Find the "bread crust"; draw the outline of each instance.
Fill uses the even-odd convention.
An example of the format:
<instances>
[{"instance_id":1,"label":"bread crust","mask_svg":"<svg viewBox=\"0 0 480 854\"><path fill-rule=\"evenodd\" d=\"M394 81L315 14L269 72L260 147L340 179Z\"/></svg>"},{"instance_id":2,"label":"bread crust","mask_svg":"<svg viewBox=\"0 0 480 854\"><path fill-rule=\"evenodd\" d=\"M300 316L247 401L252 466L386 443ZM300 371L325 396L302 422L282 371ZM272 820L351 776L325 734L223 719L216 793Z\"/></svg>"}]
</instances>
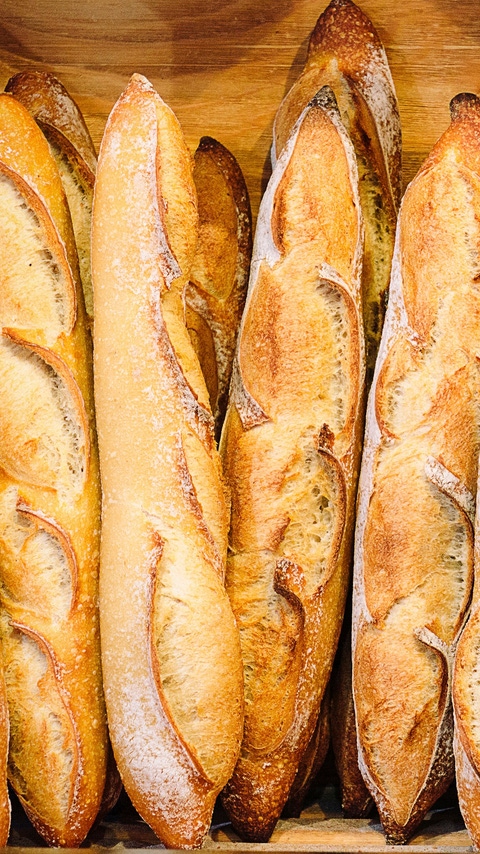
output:
<instances>
[{"instance_id":1,"label":"bread crust","mask_svg":"<svg viewBox=\"0 0 480 854\"><path fill-rule=\"evenodd\" d=\"M226 410L230 380L237 336L246 295L252 248L252 220L248 191L239 165L233 155L216 140L206 136L201 139L194 156L193 176L196 188L199 217L199 236L192 264L191 279L186 288L187 325L206 380L212 411L214 416L216 437L219 438Z\"/></svg>"},{"instance_id":2,"label":"bread crust","mask_svg":"<svg viewBox=\"0 0 480 854\"><path fill-rule=\"evenodd\" d=\"M470 604L473 574L473 514L480 432L478 355L480 307L477 281L480 252L479 101L473 96L461 96L452 103L452 122L407 190L400 210L387 316L367 412L367 423L358 502L355 554L353 681L362 774L376 802L388 839L405 842L436 798L449 786L453 775L451 684L452 657Z\"/></svg>"},{"instance_id":3,"label":"bread crust","mask_svg":"<svg viewBox=\"0 0 480 854\"><path fill-rule=\"evenodd\" d=\"M49 142L60 173L70 210L79 259L79 267L87 315L91 324L93 318L93 299L91 279L90 242L91 213L96 166L96 153L94 145L80 109L58 78L50 72L27 70L14 75L8 80L5 89L26 107L44 133Z\"/></svg>"},{"instance_id":4,"label":"bread crust","mask_svg":"<svg viewBox=\"0 0 480 854\"><path fill-rule=\"evenodd\" d=\"M9 94L0 95L0 162L2 242L7 234L10 253L2 259L1 376L2 412L0 430L2 442L0 477L1 620L7 695L11 722L9 778L33 824L50 845L75 846L82 842L97 814L104 785L107 740L101 676L97 607L100 505L100 489L93 409L92 363L82 297L78 295L78 263L68 209L60 178L45 138L26 109Z\"/></svg>"},{"instance_id":5,"label":"bread crust","mask_svg":"<svg viewBox=\"0 0 480 854\"><path fill-rule=\"evenodd\" d=\"M259 212L247 301L242 321L227 416L220 442L225 471L233 495L227 586L240 629L245 672L246 724L240 759L222 797L233 824L244 838L259 841L268 839L286 800L303 752L313 732L337 643L349 575L353 510L363 410L364 348L361 315L360 278L363 238L355 159L329 89L323 90L305 110L274 169ZM335 224L337 211L344 218L342 236ZM341 339L346 342L341 354L337 348Z\"/></svg>"},{"instance_id":6,"label":"bread crust","mask_svg":"<svg viewBox=\"0 0 480 854\"><path fill-rule=\"evenodd\" d=\"M197 211L190 159L177 119L144 77L135 74L109 116L100 152L94 200L92 248L95 302L95 378L103 493L100 604L105 693L112 746L125 789L139 812L168 847L198 847L207 831L216 797L230 775L238 754L243 723L242 671L238 632L224 587L228 513L224 483L215 443L207 390L184 322L183 294L196 244Z\"/></svg>"}]
</instances>

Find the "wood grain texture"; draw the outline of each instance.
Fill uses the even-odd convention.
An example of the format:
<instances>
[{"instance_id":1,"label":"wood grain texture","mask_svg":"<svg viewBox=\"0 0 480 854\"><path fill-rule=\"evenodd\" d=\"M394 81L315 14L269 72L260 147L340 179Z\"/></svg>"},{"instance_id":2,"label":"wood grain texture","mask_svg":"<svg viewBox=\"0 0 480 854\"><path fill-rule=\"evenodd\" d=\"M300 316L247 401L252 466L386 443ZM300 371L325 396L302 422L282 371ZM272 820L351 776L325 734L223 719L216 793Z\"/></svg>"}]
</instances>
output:
<instances>
[{"instance_id":1,"label":"wood grain texture","mask_svg":"<svg viewBox=\"0 0 480 854\"><path fill-rule=\"evenodd\" d=\"M233 152L244 172L255 217L261 193L270 172L269 151L275 109L303 67L308 37L327 2L323 0L209 0L129 0L125 4L108 0L38 0L31 4L0 0L0 84L3 88L10 74L28 67L47 69L57 74L81 108L97 147L100 141L107 116L133 71L145 74L177 114L189 145L194 151L202 134L212 135ZM432 146L449 123L448 101L459 92L480 90L480 18L475 0L364 0L360 4L377 28L386 48L398 94L404 139L404 183L411 179Z\"/></svg>"}]
</instances>

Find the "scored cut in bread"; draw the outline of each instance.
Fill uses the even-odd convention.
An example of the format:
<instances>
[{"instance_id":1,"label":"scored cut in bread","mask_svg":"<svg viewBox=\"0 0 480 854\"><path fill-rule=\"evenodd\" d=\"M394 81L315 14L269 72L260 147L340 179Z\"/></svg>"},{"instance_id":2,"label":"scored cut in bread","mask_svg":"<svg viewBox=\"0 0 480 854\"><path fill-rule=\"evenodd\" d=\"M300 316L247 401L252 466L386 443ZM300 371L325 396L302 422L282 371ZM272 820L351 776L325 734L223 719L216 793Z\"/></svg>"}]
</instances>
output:
<instances>
[{"instance_id":1,"label":"scored cut in bread","mask_svg":"<svg viewBox=\"0 0 480 854\"><path fill-rule=\"evenodd\" d=\"M478 685L478 676L480 641L480 610L479 606L480 592L479 576L480 558L480 538L479 534L480 510L477 479L476 508L474 527L474 574L472 600L468 620L461 634L455 654L452 689L454 716L454 749L457 789L460 808L475 851L480 849L480 740L479 736L480 708ZM460 126L468 124L468 129L462 135L459 146L467 148L469 157L465 157L466 163L472 174L471 180L475 187L476 212L478 217L480 169L480 148L478 141L480 130L480 100L472 95L459 95L451 103L452 120ZM473 287L477 289L480 272L480 239L477 234L475 250L472 259L475 265L472 278ZM480 353L477 348L475 355L478 363Z\"/></svg>"},{"instance_id":2,"label":"scored cut in bread","mask_svg":"<svg viewBox=\"0 0 480 854\"><path fill-rule=\"evenodd\" d=\"M371 382L384 319L394 242L396 218L401 196L401 128L396 94L385 50L371 21L352 0L333 0L319 17L310 38L307 58L304 69L283 100L275 116L272 159L276 158L282 149L294 123L307 103L322 86L329 85L335 96L342 120L354 146L359 174L359 189L365 228L365 245L362 281L367 369L367 385Z\"/></svg>"}]
</instances>

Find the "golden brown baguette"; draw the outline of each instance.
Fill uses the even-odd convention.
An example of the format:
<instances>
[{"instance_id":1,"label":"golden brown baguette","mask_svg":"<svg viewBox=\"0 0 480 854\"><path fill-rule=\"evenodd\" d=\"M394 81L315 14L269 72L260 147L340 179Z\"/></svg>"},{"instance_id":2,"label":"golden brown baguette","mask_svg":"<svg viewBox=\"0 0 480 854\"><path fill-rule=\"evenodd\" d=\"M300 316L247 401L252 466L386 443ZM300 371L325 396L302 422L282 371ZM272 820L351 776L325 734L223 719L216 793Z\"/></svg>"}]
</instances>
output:
<instances>
[{"instance_id":1,"label":"golden brown baguette","mask_svg":"<svg viewBox=\"0 0 480 854\"><path fill-rule=\"evenodd\" d=\"M78 254L80 274L88 319L92 322L93 300L91 279L90 246L91 212L96 165L96 153L91 137L80 110L61 82L52 73L36 70L27 70L14 75L6 84L5 91L9 92L25 106L40 126L48 140L60 174L70 209Z\"/></svg>"},{"instance_id":2,"label":"golden brown baguette","mask_svg":"<svg viewBox=\"0 0 480 854\"><path fill-rule=\"evenodd\" d=\"M106 725L102 691L97 607L100 509L100 488L93 414L92 364L70 215L58 171L43 134L25 108L9 94L0 94L0 225L2 249L0 264L2 299L0 314L0 574L1 630L10 721L9 779L33 824L51 845L76 846L83 840L97 814L105 781Z\"/></svg>"},{"instance_id":3,"label":"golden brown baguette","mask_svg":"<svg viewBox=\"0 0 480 854\"><path fill-rule=\"evenodd\" d=\"M354 146L359 174L359 187L365 230L365 247L362 280L367 369L367 384L371 382L383 324L394 243L396 217L401 195L401 127L395 90L383 45L369 18L350 0L332 0L320 16L310 37L307 60L303 71L282 102L275 118L272 158L278 156L295 121L308 102L322 86L328 85L334 93L343 122Z\"/></svg>"},{"instance_id":4,"label":"golden brown baguette","mask_svg":"<svg viewBox=\"0 0 480 854\"><path fill-rule=\"evenodd\" d=\"M401 190L401 131L397 101L387 58L379 37L370 20L351 0L333 0L318 19L310 38L305 67L280 106L275 119L272 158L281 150L292 125L310 98L324 85L329 85L335 94L343 122L354 146L359 174L359 192L365 228L365 241L362 279L367 389L372 379L386 306L391 262L394 247L395 225ZM365 803L371 801L360 774L356 755L356 734L351 691L351 668L344 654L339 661L332 697L333 724L331 735L340 775L343 803L347 814L364 813Z\"/></svg>"},{"instance_id":5,"label":"golden brown baguette","mask_svg":"<svg viewBox=\"0 0 480 854\"><path fill-rule=\"evenodd\" d=\"M202 137L194 156L193 176L196 189L199 219L198 241L192 264L191 279L186 288L186 323L207 384L218 439L225 414L236 340L246 295L252 247L252 223L248 191L240 168L234 156L217 141L209 137Z\"/></svg>"},{"instance_id":6,"label":"golden brown baguette","mask_svg":"<svg viewBox=\"0 0 480 854\"><path fill-rule=\"evenodd\" d=\"M103 492L100 601L104 679L110 734L117 763L126 790L137 810L168 847L199 847L208 828L216 796L231 774L238 754L243 724L242 668L238 632L224 587L228 511L220 460L216 450L207 389L184 322L183 296L197 239L197 213L190 157L175 116L143 77L135 74L109 116L99 156L92 226L92 261L95 301L95 385Z\"/></svg>"},{"instance_id":7,"label":"golden brown baguette","mask_svg":"<svg viewBox=\"0 0 480 854\"><path fill-rule=\"evenodd\" d=\"M407 190L400 211L388 309L372 391L369 399L356 528L353 657L353 684L362 773L374 798L389 840L405 842L438 796L447 788L453 777L452 726L450 679L454 649L470 603L473 569L473 519L480 438L479 384L480 320L480 145L480 103L474 95L454 98L450 125Z\"/></svg>"},{"instance_id":8,"label":"golden brown baguette","mask_svg":"<svg viewBox=\"0 0 480 854\"><path fill-rule=\"evenodd\" d=\"M228 410L221 441L226 476L232 491L232 512L227 587L240 629L245 675L246 721L240 760L222 798L232 822L243 837L258 841L268 839L288 796L302 754L312 734L336 649L348 583L354 505L363 413L364 349L360 285L363 236L355 157L339 117L331 91L325 88L308 106L276 164L259 212L248 297L241 327Z\"/></svg>"}]
</instances>

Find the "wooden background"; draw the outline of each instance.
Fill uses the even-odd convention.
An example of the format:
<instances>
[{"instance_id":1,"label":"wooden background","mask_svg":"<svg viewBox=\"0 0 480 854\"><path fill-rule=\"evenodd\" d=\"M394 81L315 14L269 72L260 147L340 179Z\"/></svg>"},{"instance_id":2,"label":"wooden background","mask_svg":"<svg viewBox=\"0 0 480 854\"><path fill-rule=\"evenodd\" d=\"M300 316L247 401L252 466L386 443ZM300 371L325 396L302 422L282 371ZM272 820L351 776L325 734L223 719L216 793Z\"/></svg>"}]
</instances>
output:
<instances>
[{"instance_id":1,"label":"wooden background","mask_svg":"<svg viewBox=\"0 0 480 854\"><path fill-rule=\"evenodd\" d=\"M2 88L11 74L27 67L45 68L57 74L82 109L96 145L100 142L108 113L134 71L145 74L177 114L189 144L194 150L202 134L214 136L235 154L245 174L255 214L269 170L269 151L272 123L277 106L303 66L308 37L327 0L121 0L0 0L0 84ZM386 47L398 95L404 135L404 181L410 180L431 147L449 121L448 103L460 91L480 92L480 0L363 0L360 4L373 21Z\"/></svg>"}]
</instances>

